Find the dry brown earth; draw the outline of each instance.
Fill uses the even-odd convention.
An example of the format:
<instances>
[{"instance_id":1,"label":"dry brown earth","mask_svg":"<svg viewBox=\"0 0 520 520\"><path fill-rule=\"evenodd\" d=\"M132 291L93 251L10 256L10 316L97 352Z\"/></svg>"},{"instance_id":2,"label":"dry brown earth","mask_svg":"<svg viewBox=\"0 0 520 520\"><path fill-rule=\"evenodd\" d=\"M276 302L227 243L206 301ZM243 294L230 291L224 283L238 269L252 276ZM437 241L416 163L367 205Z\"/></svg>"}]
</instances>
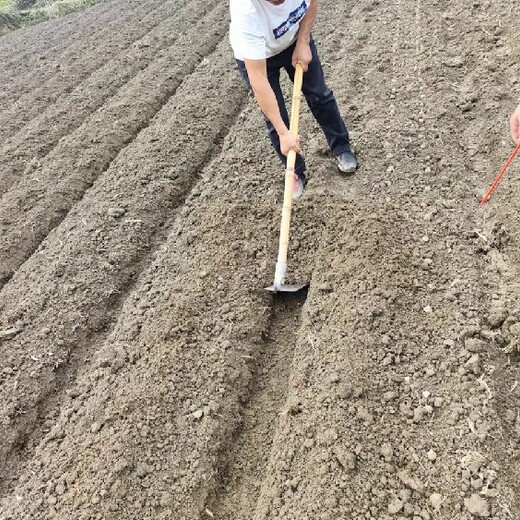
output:
<instances>
[{"instance_id":1,"label":"dry brown earth","mask_svg":"<svg viewBox=\"0 0 520 520\"><path fill-rule=\"evenodd\" d=\"M315 35L331 83L351 129L362 167L354 177L341 177L327 153L322 135L306 111L300 124L311 177L307 190L295 209L290 262L291 280L310 280L309 292L296 298L274 299L261 289L272 280L281 197L281 172L266 139L258 110L237 77L227 39L226 3L209 7L201 0L142 2L113 0L81 13L0 39L0 70L8 80L2 95L2 121L10 125L0 151L0 434L0 519L194 519L423 520L520 519L520 314L518 275L520 263L520 168L516 164L486 208L477 202L511 150L506 121L518 98L520 38L511 1L323 0Z\"/></svg>"}]
</instances>

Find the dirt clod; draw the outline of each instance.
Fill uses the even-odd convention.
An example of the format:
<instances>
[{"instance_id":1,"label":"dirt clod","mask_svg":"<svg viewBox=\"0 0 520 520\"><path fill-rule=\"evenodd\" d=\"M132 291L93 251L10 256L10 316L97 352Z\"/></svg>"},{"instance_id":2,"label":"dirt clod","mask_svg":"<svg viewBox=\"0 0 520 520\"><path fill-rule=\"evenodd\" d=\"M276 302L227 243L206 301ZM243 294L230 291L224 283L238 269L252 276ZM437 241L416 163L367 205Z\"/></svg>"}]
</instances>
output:
<instances>
[{"instance_id":1,"label":"dirt clod","mask_svg":"<svg viewBox=\"0 0 520 520\"><path fill-rule=\"evenodd\" d=\"M398 498L394 498L388 505L388 511L389 513L394 515L398 513L402 510L404 506L403 502L399 499Z\"/></svg>"},{"instance_id":2,"label":"dirt clod","mask_svg":"<svg viewBox=\"0 0 520 520\"><path fill-rule=\"evenodd\" d=\"M434 509L438 509L442 506L443 499L442 495L438 493L434 493L430 495L430 502L432 506Z\"/></svg>"},{"instance_id":3,"label":"dirt clod","mask_svg":"<svg viewBox=\"0 0 520 520\"><path fill-rule=\"evenodd\" d=\"M482 518L486 518L490 516L489 507L488 502L477 494L472 494L469 498L465 498L464 501L465 508L472 514L477 517Z\"/></svg>"}]
</instances>

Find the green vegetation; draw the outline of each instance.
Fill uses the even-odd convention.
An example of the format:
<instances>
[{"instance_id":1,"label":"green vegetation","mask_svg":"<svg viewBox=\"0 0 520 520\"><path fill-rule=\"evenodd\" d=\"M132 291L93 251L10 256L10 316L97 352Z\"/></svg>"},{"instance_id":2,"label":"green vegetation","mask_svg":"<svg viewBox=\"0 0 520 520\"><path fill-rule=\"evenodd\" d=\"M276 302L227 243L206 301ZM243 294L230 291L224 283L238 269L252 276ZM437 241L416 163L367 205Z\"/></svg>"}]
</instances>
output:
<instances>
[{"instance_id":1,"label":"green vegetation","mask_svg":"<svg viewBox=\"0 0 520 520\"><path fill-rule=\"evenodd\" d=\"M11 9L13 2L12 0L0 0L0 13L4 13L9 11Z\"/></svg>"},{"instance_id":2,"label":"green vegetation","mask_svg":"<svg viewBox=\"0 0 520 520\"><path fill-rule=\"evenodd\" d=\"M0 0L0 35L23 26L30 25L46 20L51 19L83 9L103 0Z\"/></svg>"}]
</instances>

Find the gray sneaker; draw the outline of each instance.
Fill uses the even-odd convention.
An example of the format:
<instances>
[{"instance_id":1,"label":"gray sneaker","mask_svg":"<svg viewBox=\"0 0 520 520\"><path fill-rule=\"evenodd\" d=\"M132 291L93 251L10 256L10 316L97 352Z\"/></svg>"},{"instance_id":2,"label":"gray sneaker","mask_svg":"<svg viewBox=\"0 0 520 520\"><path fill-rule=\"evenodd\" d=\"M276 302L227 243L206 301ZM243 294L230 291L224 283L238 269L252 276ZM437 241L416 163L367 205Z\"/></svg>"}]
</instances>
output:
<instances>
[{"instance_id":1,"label":"gray sneaker","mask_svg":"<svg viewBox=\"0 0 520 520\"><path fill-rule=\"evenodd\" d=\"M292 199L295 200L299 199L302 195L304 191L306 184L306 179L305 174L301 174L299 175L295 175L294 185L293 188Z\"/></svg>"},{"instance_id":2,"label":"gray sneaker","mask_svg":"<svg viewBox=\"0 0 520 520\"><path fill-rule=\"evenodd\" d=\"M355 157L352 153L347 151L337 156L338 167L341 172L346 173L354 173L358 166L357 161Z\"/></svg>"}]
</instances>

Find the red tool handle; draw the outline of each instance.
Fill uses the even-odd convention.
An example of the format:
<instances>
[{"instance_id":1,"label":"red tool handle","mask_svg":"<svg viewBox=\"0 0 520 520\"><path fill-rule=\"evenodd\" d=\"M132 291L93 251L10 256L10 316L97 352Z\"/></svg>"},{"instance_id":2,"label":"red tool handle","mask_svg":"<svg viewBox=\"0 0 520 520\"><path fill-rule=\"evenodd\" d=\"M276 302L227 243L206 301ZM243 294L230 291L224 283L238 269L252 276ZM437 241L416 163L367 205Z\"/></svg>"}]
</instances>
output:
<instances>
[{"instance_id":1,"label":"red tool handle","mask_svg":"<svg viewBox=\"0 0 520 520\"><path fill-rule=\"evenodd\" d=\"M501 171L491 186L486 194L481 201L480 204L483 205L487 202L498 185L500 181L514 159L517 154L520 150L520 142L511 155Z\"/></svg>"}]
</instances>

